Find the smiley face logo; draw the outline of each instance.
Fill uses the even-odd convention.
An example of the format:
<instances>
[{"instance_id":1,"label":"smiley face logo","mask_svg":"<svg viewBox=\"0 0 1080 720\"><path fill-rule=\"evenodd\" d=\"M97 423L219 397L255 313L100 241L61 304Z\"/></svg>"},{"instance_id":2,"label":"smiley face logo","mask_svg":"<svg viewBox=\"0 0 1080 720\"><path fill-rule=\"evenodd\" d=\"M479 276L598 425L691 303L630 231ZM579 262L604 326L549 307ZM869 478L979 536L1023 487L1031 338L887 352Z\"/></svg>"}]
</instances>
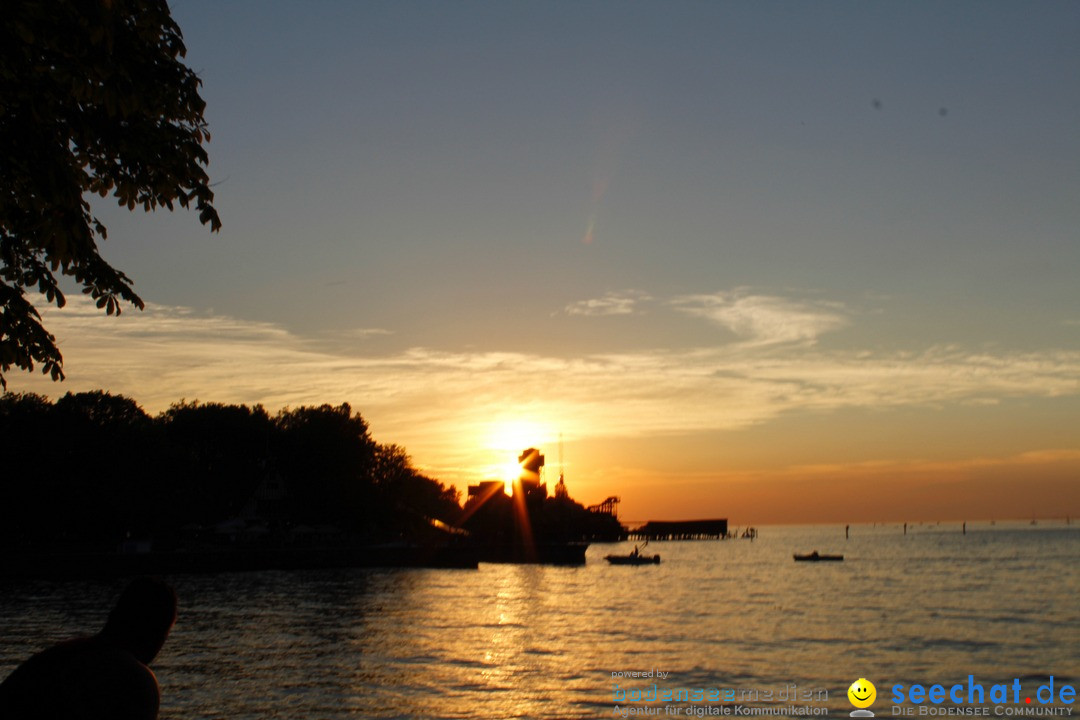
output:
<instances>
[{"instance_id":1,"label":"smiley face logo","mask_svg":"<svg viewBox=\"0 0 1080 720\"><path fill-rule=\"evenodd\" d=\"M873 704L876 699L876 688L871 682L864 678L860 678L849 687L847 695L849 700L854 707L862 709L866 708Z\"/></svg>"}]
</instances>

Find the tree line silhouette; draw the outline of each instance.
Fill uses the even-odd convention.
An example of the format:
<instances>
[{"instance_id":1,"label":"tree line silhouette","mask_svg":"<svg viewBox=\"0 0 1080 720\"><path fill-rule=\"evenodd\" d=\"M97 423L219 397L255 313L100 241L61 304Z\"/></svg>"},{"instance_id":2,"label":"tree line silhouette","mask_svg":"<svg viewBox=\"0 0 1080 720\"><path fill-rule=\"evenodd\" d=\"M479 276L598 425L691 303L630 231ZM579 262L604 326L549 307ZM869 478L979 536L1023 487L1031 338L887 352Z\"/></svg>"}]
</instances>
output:
<instances>
[{"instance_id":1,"label":"tree line silhouette","mask_svg":"<svg viewBox=\"0 0 1080 720\"><path fill-rule=\"evenodd\" d=\"M3 448L0 467L0 547L31 549L68 548L114 550L118 543L133 539L153 540L155 550L181 546L197 537L221 537L220 524L232 518L257 517L267 542L280 542L298 527L322 527L367 542L395 540L429 527L431 518L453 523L460 513L458 492L417 471L403 447L373 441L366 421L347 404L286 408L272 416L260 405L252 406L180 401L153 418L128 397L97 391L66 394L54 403L42 395L10 393L0 396L0 436Z\"/></svg>"}]
</instances>

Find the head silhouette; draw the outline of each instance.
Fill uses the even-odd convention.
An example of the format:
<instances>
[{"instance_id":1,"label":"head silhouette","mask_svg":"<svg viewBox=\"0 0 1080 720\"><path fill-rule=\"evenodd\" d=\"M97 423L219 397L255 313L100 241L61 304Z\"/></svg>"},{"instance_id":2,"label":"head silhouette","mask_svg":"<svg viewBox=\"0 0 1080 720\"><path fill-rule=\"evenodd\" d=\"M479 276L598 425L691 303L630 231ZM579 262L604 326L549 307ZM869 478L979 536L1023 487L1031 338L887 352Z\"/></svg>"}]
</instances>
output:
<instances>
[{"instance_id":1,"label":"head silhouette","mask_svg":"<svg viewBox=\"0 0 1080 720\"><path fill-rule=\"evenodd\" d=\"M102 634L105 638L129 651L142 663L149 664L160 651L176 618L177 610L177 599L174 590L162 581L147 577L140 577L130 581L110 613Z\"/></svg>"}]
</instances>

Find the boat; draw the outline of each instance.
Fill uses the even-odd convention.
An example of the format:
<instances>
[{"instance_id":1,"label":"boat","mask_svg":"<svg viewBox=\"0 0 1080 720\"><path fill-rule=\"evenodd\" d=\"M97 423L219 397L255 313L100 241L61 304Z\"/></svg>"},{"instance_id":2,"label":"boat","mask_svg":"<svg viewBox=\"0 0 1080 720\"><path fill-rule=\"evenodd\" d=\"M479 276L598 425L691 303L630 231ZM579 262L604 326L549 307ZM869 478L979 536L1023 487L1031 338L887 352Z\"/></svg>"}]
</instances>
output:
<instances>
[{"instance_id":1,"label":"boat","mask_svg":"<svg viewBox=\"0 0 1080 720\"><path fill-rule=\"evenodd\" d=\"M660 564L660 555L645 555L641 553L641 548L648 545L648 540L641 546L635 545L632 551L626 555L608 555L604 557L610 564L617 565L635 565Z\"/></svg>"},{"instance_id":2,"label":"boat","mask_svg":"<svg viewBox=\"0 0 1080 720\"><path fill-rule=\"evenodd\" d=\"M843 555L837 555L819 554L816 550L809 554L794 554L793 556L795 561L806 561L810 562L829 561L843 561L844 557Z\"/></svg>"},{"instance_id":3,"label":"boat","mask_svg":"<svg viewBox=\"0 0 1080 720\"><path fill-rule=\"evenodd\" d=\"M617 565L635 565L656 564L660 564L660 555L643 555L635 552L627 555L608 555L604 557L610 564Z\"/></svg>"}]
</instances>

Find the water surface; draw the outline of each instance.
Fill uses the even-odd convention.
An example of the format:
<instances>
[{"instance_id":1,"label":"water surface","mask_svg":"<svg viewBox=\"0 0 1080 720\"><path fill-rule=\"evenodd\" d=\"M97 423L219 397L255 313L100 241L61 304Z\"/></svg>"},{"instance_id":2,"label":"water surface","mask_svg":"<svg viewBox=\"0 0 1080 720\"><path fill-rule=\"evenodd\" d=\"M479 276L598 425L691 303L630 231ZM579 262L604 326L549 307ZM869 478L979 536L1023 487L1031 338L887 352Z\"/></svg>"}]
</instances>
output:
<instances>
[{"instance_id":1,"label":"water surface","mask_svg":"<svg viewBox=\"0 0 1080 720\"><path fill-rule=\"evenodd\" d=\"M1027 693L1054 676L1056 683L1080 684L1080 533L1074 525L969 524L966 536L957 524L898 526L853 526L847 541L842 527L765 527L756 541L654 543L649 549L664 558L660 566L608 566L602 555L627 551L631 545L593 545L583 568L481 564L479 571L423 569L237 573L170 578L182 600L179 622L155 665L163 691L162 718L483 718L612 717L614 686L763 689L826 689L830 717L848 716L847 686L861 676L878 684L877 716L888 716L890 685L966 682L969 673L985 685L1020 678ZM0 677L32 653L60 639L97 630L123 582L73 583L35 581L0 585ZM794 563L791 553L814 551L844 553L843 563ZM666 680L612 678L612 672L659 670L671 674Z\"/></svg>"}]
</instances>

